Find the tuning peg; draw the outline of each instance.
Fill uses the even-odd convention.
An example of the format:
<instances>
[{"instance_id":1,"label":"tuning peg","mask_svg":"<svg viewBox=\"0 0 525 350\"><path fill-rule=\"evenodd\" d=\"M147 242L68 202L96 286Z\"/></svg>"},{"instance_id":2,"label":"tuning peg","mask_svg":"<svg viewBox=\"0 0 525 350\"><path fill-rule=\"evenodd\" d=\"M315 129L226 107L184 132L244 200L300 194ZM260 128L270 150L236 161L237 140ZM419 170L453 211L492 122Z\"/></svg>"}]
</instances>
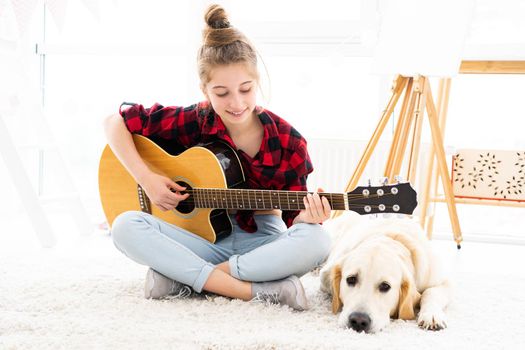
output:
<instances>
[{"instance_id":1,"label":"tuning peg","mask_svg":"<svg viewBox=\"0 0 525 350\"><path fill-rule=\"evenodd\" d=\"M394 177L395 181L399 184L403 182L404 182L404 180L402 176L400 175L395 175Z\"/></svg>"},{"instance_id":2,"label":"tuning peg","mask_svg":"<svg viewBox=\"0 0 525 350\"><path fill-rule=\"evenodd\" d=\"M369 187L373 186L371 184L371 179L369 179L367 180L368 186Z\"/></svg>"}]
</instances>

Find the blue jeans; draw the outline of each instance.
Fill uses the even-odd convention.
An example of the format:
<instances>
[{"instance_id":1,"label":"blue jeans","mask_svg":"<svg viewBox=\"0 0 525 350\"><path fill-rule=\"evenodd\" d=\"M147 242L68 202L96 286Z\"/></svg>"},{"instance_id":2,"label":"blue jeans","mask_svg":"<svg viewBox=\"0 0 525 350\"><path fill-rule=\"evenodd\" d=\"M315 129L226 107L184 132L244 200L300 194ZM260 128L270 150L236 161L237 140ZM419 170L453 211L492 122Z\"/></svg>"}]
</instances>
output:
<instances>
[{"instance_id":1,"label":"blue jeans","mask_svg":"<svg viewBox=\"0 0 525 350\"><path fill-rule=\"evenodd\" d=\"M118 216L112 224L112 235L115 246L125 255L136 262L147 266L172 279L190 286L197 292L201 292L209 276L217 264L228 261L231 275L240 280L256 282L277 280L293 275L301 276L323 263L328 255L331 243L329 235L319 224L298 223L287 229L281 218L275 215L254 215L258 230L254 233L249 233L239 228L234 216L230 216L233 226L232 234L214 244L188 231L159 219L149 214L137 211L129 211Z\"/></svg>"}]
</instances>

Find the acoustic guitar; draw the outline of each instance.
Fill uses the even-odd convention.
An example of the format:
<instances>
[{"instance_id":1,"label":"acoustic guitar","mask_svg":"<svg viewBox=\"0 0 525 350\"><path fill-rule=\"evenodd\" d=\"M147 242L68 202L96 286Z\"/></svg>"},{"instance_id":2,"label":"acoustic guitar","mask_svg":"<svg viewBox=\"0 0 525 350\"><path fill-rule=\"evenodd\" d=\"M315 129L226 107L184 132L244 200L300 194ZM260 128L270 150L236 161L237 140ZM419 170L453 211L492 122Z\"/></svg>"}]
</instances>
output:
<instances>
[{"instance_id":1,"label":"acoustic guitar","mask_svg":"<svg viewBox=\"0 0 525 350\"><path fill-rule=\"evenodd\" d=\"M138 152L150 169L169 178L185 187L190 196L171 211L164 211L151 204L145 192L119 161L108 145L103 150L99 166L99 189L102 205L107 221L110 226L118 215L126 211L135 210L149 213L163 220L192 232L213 243L218 239L229 234L232 228L228 213L228 209L241 210L299 210L304 209L303 197L307 195L305 191L262 190L241 188L245 180L240 160L234 149L222 142L216 142L201 146L192 147L177 155L172 155L166 152L154 142L142 136L133 135L133 139ZM416 193L408 182L388 185L359 187L348 193L319 193L321 197L326 197L334 210L351 210L360 214L388 213L411 214L417 205Z\"/></svg>"}]
</instances>

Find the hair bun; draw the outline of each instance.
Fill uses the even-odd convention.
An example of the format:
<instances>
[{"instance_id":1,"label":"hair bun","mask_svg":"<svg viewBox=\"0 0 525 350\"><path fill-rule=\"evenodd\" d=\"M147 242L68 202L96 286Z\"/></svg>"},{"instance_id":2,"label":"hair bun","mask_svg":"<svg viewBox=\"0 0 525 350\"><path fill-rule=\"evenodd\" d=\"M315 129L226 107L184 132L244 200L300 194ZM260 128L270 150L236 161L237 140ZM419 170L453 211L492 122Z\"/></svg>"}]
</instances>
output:
<instances>
[{"instance_id":1,"label":"hair bun","mask_svg":"<svg viewBox=\"0 0 525 350\"><path fill-rule=\"evenodd\" d=\"M205 21L210 28L217 29L225 29L230 27L230 24L228 20L228 17L224 9L218 4L214 4L209 6L205 14Z\"/></svg>"}]
</instances>

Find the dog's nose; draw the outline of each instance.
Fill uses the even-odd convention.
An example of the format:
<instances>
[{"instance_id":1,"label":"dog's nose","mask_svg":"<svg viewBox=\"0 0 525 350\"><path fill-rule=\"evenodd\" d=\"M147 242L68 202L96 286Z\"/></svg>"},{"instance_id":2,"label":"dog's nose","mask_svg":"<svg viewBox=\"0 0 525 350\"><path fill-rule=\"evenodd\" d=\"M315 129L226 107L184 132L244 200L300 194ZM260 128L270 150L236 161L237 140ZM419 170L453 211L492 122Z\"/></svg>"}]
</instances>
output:
<instances>
[{"instance_id":1,"label":"dog's nose","mask_svg":"<svg viewBox=\"0 0 525 350\"><path fill-rule=\"evenodd\" d=\"M361 312L354 312L350 314L348 322L348 326L358 332L364 331L367 333L370 327L371 321L370 317L366 314Z\"/></svg>"}]
</instances>

